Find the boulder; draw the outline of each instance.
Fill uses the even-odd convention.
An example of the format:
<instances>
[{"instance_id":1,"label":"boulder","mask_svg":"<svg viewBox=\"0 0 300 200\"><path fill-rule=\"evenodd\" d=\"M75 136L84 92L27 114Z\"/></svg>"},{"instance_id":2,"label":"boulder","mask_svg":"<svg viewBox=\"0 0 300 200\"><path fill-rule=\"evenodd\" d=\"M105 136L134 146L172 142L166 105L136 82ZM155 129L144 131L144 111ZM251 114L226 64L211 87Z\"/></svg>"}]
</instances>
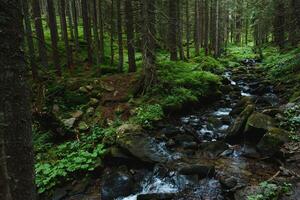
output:
<instances>
[{"instance_id":1,"label":"boulder","mask_svg":"<svg viewBox=\"0 0 300 200\"><path fill-rule=\"evenodd\" d=\"M184 166L179 169L178 173L184 175L198 175L199 178L205 178L209 177L210 178L214 176L215 172L215 167L213 166L195 165L187 165L189 166Z\"/></svg>"},{"instance_id":2,"label":"boulder","mask_svg":"<svg viewBox=\"0 0 300 200\"><path fill-rule=\"evenodd\" d=\"M103 178L101 190L101 199L104 200L111 200L121 196L128 196L134 192L134 181L132 175L128 172L124 170L119 170L105 175Z\"/></svg>"},{"instance_id":3,"label":"boulder","mask_svg":"<svg viewBox=\"0 0 300 200\"><path fill-rule=\"evenodd\" d=\"M141 127L137 125L126 124L124 125L123 125L117 129L117 137L116 141L117 145L124 149L125 149L134 156L142 161L152 163L164 163L170 160L171 158L170 154L163 143L160 143L153 138L145 134Z\"/></svg>"},{"instance_id":4,"label":"boulder","mask_svg":"<svg viewBox=\"0 0 300 200\"><path fill-rule=\"evenodd\" d=\"M76 118L71 118L63 120L63 123L65 127L69 129L73 128L74 125L76 121Z\"/></svg>"},{"instance_id":5,"label":"boulder","mask_svg":"<svg viewBox=\"0 0 300 200\"><path fill-rule=\"evenodd\" d=\"M211 156L211 157L215 157L219 155L223 152L228 149L228 145L223 141L217 141L213 142L201 143L199 147L200 151L204 154L207 155L207 154Z\"/></svg>"},{"instance_id":6,"label":"boulder","mask_svg":"<svg viewBox=\"0 0 300 200\"><path fill-rule=\"evenodd\" d=\"M250 144L257 144L260 140L265 134L268 130L270 128L275 126L275 120L271 117L261 113L255 112L248 118L247 123L244 132L245 143Z\"/></svg>"},{"instance_id":7,"label":"boulder","mask_svg":"<svg viewBox=\"0 0 300 200\"><path fill-rule=\"evenodd\" d=\"M279 152L281 146L285 143L289 141L289 133L282 129L278 128L269 128L267 132L259 142L257 146L257 149L263 154L267 156L272 156L276 153Z\"/></svg>"},{"instance_id":8,"label":"boulder","mask_svg":"<svg viewBox=\"0 0 300 200\"><path fill-rule=\"evenodd\" d=\"M248 96L243 97L239 102L238 102L230 113L231 116L234 116L239 114L249 105L253 105L254 103L254 97Z\"/></svg>"},{"instance_id":9,"label":"boulder","mask_svg":"<svg viewBox=\"0 0 300 200\"><path fill-rule=\"evenodd\" d=\"M80 87L79 90L79 92L84 93L85 93L85 94L89 92L87 88L85 87Z\"/></svg>"},{"instance_id":10,"label":"boulder","mask_svg":"<svg viewBox=\"0 0 300 200\"><path fill-rule=\"evenodd\" d=\"M226 137L226 141L231 142L236 142L241 140L242 139L242 135L248 119L250 115L254 112L255 108L255 106L253 105L248 105L244 110L236 119L232 125L228 128Z\"/></svg>"}]
</instances>

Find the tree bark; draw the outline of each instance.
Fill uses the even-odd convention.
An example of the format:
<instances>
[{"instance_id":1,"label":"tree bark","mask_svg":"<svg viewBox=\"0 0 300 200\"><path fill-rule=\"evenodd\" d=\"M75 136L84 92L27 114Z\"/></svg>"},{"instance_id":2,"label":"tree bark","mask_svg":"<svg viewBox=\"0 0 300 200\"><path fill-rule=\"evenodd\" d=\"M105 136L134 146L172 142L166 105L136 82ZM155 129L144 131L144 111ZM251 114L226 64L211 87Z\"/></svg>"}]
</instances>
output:
<instances>
[{"instance_id":1,"label":"tree bark","mask_svg":"<svg viewBox=\"0 0 300 200\"><path fill-rule=\"evenodd\" d=\"M110 64L113 65L114 65L114 39L115 29L114 14L114 0L112 0L111 3L111 13L110 28L110 43L111 59Z\"/></svg>"},{"instance_id":2,"label":"tree bark","mask_svg":"<svg viewBox=\"0 0 300 200\"><path fill-rule=\"evenodd\" d=\"M277 45L282 49L284 48L285 40L285 26L284 28L285 20L285 6L283 1L281 0L275 0L275 10L274 27L274 41L276 45Z\"/></svg>"},{"instance_id":3,"label":"tree bark","mask_svg":"<svg viewBox=\"0 0 300 200\"><path fill-rule=\"evenodd\" d=\"M83 23L84 29L84 33L87 45L88 60L87 67L88 69L93 63L92 47L91 32L91 28L90 19L88 13L88 7L87 0L81 0L82 12Z\"/></svg>"},{"instance_id":4,"label":"tree bark","mask_svg":"<svg viewBox=\"0 0 300 200\"><path fill-rule=\"evenodd\" d=\"M0 36L0 98L0 200L36 200L34 180L34 156L32 142L31 119L30 109L29 90L26 83L26 71L24 55L22 49L23 35L22 10L18 0L2 0L0 3L0 25L1 29Z\"/></svg>"},{"instance_id":5,"label":"tree bark","mask_svg":"<svg viewBox=\"0 0 300 200\"><path fill-rule=\"evenodd\" d=\"M104 27L103 18L103 14L102 1L104 0L99 0L98 2L99 18L98 23L99 21L100 36L99 40L100 48L100 63L104 63L105 56L104 49Z\"/></svg>"},{"instance_id":6,"label":"tree bark","mask_svg":"<svg viewBox=\"0 0 300 200\"><path fill-rule=\"evenodd\" d=\"M186 8L185 13L186 11L185 15L186 13L186 49L187 59L191 58L190 57L190 23L189 8L189 0L186 0Z\"/></svg>"},{"instance_id":7,"label":"tree bark","mask_svg":"<svg viewBox=\"0 0 300 200\"><path fill-rule=\"evenodd\" d=\"M72 14L74 26L74 32L75 42L76 50L78 53L79 47L79 40L78 25L78 14L76 6L76 0L71 0Z\"/></svg>"},{"instance_id":8,"label":"tree bark","mask_svg":"<svg viewBox=\"0 0 300 200\"><path fill-rule=\"evenodd\" d=\"M150 90L157 82L157 76L155 60L156 60L155 49L155 37L156 33L155 28L155 0L143 0L142 3L142 16L143 20L142 43L143 65L143 69L140 87L141 88L137 91L142 94L143 94Z\"/></svg>"},{"instance_id":9,"label":"tree bark","mask_svg":"<svg viewBox=\"0 0 300 200\"><path fill-rule=\"evenodd\" d=\"M128 72L135 72L136 70L135 52L134 43L134 36L133 17L133 13L132 4L132 0L125 0L125 6L126 24L127 40L128 58L129 67Z\"/></svg>"},{"instance_id":10,"label":"tree bark","mask_svg":"<svg viewBox=\"0 0 300 200\"><path fill-rule=\"evenodd\" d=\"M200 28L199 19L199 11L198 13L199 7L199 0L195 0L195 6L194 10L195 8L194 15L194 38L195 52L195 56L199 56L200 50L200 46L199 31L200 33L199 26Z\"/></svg>"},{"instance_id":11,"label":"tree bark","mask_svg":"<svg viewBox=\"0 0 300 200\"><path fill-rule=\"evenodd\" d=\"M178 60L177 51L177 30L177 1L175 0L169 0L169 42L168 40L169 46L170 56L170 60L174 61Z\"/></svg>"},{"instance_id":12,"label":"tree bark","mask_svg":"<svg viewBox=\"0 0 300 200\"><path fill-rule=\"evenodd\" d=\"M31 2L33 13L33 19L35 26L36 36L38 41L38 45L39 59L41 61L41 65L44 67L48 67L48 63L47 52L45 44L46 44L45 41L44 32L42 22L40 6L39 0L31 0Z\"/></svg>"},{"instance_id":13,"label":"tree bark","mask_svg":"<svg viewBox=\"0 0 300 200\"><path fill-rule=\"evenodd\" d=\"M60 62L58 48L57 44L58 40L58 36L56 18L54 6L52 0L47 0L48 11L49 19L50 30L52 46L52 57L54 64L55 69L56 67L56 74L59 76L63 75L62 74L60 64Z\"/></svg>"},{"instance_id":14,"label":"tree bark","mask_svg":"<svg viewBox=\"0 0 300 200\"><path fill-rule=\"evenodd\" d=\"M98 29L98 24L97 7L97 2L96 0L92 0L92 4L93 18L93 26L94 40L96 47L96 64L99 65L100 63L101 58L100 57L100 43Z\"/></svg>"},{"instance_id":15,"label":"tree bark","mask_svg":"<svg viewBox=\"0 0 300 200\"><path fill-rule=\"evenodd\" d=\"M119 72L123 72L124 55L123 54L123 38L122 21L121 0L117 0L117 23L118 41L118 52L119 56L118 63L118 70Z\"/></svg>"},{"instance_id":16,"label":"tree bark","mask_svg":"<svg viewBox=\"0 0 300 200\"><path fill-rule=\"evenodd\" d=\"M67 67L72 70L73 62L72 50L69 43L68 34L66 19L66 9L65 0L60 0L61 17L61 21L63 37L64 42L67 56Z\"/></svg>"},{"instance_id":17,"label":"tree bark","mask_svg":"<svg viewBox=\"0 0 300 200\"><path fill-rule=\"evenodd\" d=\"M28 1L27 0L23 0L21 1L22 5L22 8L24 16L25 25L26 39L28 47L29 60L33 78L34 80L38 80L38 71L36 63L35 51L34 47L32 31L31 24L30 16L29 11Z\"/></svg>"}]
</instances>

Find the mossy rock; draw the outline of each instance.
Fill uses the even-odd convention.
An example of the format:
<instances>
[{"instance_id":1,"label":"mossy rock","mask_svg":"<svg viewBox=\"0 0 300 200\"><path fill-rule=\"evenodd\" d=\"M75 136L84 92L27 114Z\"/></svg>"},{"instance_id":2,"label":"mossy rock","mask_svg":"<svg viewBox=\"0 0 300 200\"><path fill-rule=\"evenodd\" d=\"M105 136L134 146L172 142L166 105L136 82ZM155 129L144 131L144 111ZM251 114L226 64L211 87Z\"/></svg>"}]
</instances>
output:
<instances>
[{"instance_id":1,"label":"mossy rock","mask_svg":"<svg viewBox=\"0 0 300 200\"><path fill-rule=\"evenodd\" d=\"M270 128L260 141L257 146L257 148L261 153L265 155L270 156L274 155L275 153L279 151L280 147L285 143L289 141L289 133L286 131L282 129L272 127L274 128Z\"/></svg>"},{"instance_id":2,"label":"mossy rock","mask_svg":"<svg viewBox=\"0 0 300 200\"><path fill-rule=\"evenodd\" d=\"M266 133L271 127L275 127L275 120L271 117L262 113L254 112L248 119L244 132L245 140L246 143L255 144L257 144L260 140Z\"/></svg>"},{"instance_id":3,"label":"mossy rock","mask_svg":"<svg viewBox=\"0 0 300 200\"><path fill-rule=\"evenodd\" d=\"M82 94L76 93L78 92L66 91L64 94L64 99L66 103L67 104L69 104L66 106L75 106L79 105L86 104L89 102L89 97L86 96Z\"/></svg>"},{"instance_id":4,"label":"mossy rock","mask_svg":"<svg viewBox=\"0 0 300 200\"><path fill-rule=\"evenodd\" d=\"M227 132L226 139L226 141L231 142L235 142L241 140L243 135L242 135L246 125L248 119L250 115L254 112L255 108L255 106L253 105L248 105L244 110L236 119L234 122L229 128Z\"/></svg>"}]
</instances>

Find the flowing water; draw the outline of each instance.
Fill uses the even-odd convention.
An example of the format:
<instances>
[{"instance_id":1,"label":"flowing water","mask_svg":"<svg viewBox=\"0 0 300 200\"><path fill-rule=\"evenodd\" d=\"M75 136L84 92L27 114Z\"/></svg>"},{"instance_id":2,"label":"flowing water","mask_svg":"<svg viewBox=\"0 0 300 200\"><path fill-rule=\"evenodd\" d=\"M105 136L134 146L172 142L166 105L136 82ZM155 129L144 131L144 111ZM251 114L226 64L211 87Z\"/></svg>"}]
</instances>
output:
<instances>
[{"instance_id":1,"label":"flowing water","mask_svg":"<svg viewBox=\"0 0 300 200\"><path fill-rule=\"evenodd\" d=\"M195 164L212 165L216 167L216 173L215 177L219 179L230 177L237 179L237 185L245 185L249 183L256 183L265 179L273 175L276 169L274 165L253 159L248 158L244 152L254 151L246 146L240 145L236 145L232 146L228 144L226 150L216 157L204 154L202 151L197 151L183 159L179 156L182 152L184 156L186 152L179 147L171 147L169 152L173 153L170 157L176 155L179 161L175 161L169 166L177 166L178 162ZM223 199L224 188L221 187L220 181L213 178L199 180L189 176L180 175L175 171L172 170L163 176L160 175L154 171L148 175L139 183L140 189L136 194L125 197L118 198L118 200L136 200L139 195L146 194L185 194L185 196L179 195L171 199ZM203 145L207 144L208 146L224 139L227 130L234 119L230 118L230 113L237 101L234 97L228 94L212 108L208 108L204 111L194 113L190 115L180 117L174 127L183 133L187 130L192 131L197 134L192 135L197 138L197 142ZM232 73L228 71L224 73L224 77L227 78L231 85L239 88L240 96L251 96L251 88L247 82L243 80L232 80ZM268 98L275 106L278 102L278 98L274 93L270 93L264 94L264 98ZM162 144L167 148L167 141Z\"/></svg>"}]
</instances>

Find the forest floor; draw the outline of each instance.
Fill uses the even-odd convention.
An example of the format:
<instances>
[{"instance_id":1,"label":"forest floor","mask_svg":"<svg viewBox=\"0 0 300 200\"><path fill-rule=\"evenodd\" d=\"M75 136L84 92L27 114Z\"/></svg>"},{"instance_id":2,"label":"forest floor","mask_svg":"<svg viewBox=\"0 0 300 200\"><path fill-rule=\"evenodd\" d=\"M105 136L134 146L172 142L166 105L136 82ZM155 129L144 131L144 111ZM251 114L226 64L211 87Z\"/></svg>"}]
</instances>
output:
<instances>
[{"instance_id":1,"label":"forest floor","mask_svg":"<svg viewBox=\"0 0 300 200\"><path fill-rule=\"evenodd\" d=\"M272 56L267 55L263 63L256 63L257 56L248 48L232 48L227 56L217 60L210 58L196 58L189 62L159 62L160 83L154 91L143 97L135 98L132 94L139 77L135 74L118 74L87 78L83 81L79 78L67 78L58 84L47 84L46 97L55 95L55 98L46 98L46 113L51 112L52 120L46 122L56 124L54 129L45 129L38 120L35 126L35 147L37 155L37 183L42 196L52 195L54 199L103 199L213 199L259 199L262 195L271 199L276 196L282 199L299 199L300 134L299 127L299 93L300 81L298 67L287 65L297 58L295 53L275 54L273 49L266 50L266 54L272 51ZM278 68L277 63L285 61L285 69ZM63 127L68 131L67 135L57 131ZM192 108L186 113L186 107ZM77 136L69 138L68 134Z\"/></svg>"}]
</instances>

